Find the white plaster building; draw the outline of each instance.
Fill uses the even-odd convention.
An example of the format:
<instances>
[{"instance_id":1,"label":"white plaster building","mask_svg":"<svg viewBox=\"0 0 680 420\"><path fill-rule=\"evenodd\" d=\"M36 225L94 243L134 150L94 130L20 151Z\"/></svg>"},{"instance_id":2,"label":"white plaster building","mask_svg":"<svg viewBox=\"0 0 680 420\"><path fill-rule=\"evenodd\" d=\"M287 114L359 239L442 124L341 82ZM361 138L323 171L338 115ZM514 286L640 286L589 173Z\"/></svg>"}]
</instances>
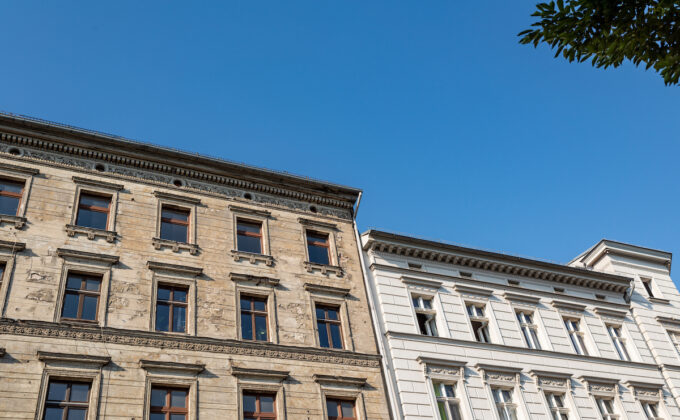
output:
<instances>
[{"instance_id":1,"label":"white plaster building","mask_svg":"<svg viewBox=\"0 0 680 420\"><path fill-rule=\"evenodd\" d=\"M670 277L671 254L611 241L602 241L565 266L372 230L362 235L367 282L384 363L387 386L395 418L410 420L436 419L521 420L603 420L680 419L680 296Z\"/></svg>"}]
</instances>

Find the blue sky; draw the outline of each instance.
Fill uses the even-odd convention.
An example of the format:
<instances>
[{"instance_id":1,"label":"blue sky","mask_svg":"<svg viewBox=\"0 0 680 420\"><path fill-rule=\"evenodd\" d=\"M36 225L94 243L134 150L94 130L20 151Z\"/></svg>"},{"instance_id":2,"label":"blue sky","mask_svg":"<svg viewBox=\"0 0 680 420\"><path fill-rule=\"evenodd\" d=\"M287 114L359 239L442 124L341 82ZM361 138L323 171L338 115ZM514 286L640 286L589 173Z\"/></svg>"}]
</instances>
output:
<instances>
[{"instance_id":1,"label":"blue sky","mask_svg":"<svg viewBox=\"0 0 680 420\"><path fill-rule=\"evenodd\" d=\"M489 2L313 1L137 2L1 1L3 51L0 69L0 109L358 187L365 191L358 218L361 230L373 227L518 255L565 262L603 237L671 251L680 251L678 208L680 108L677 87L665 87L659 75L632 67L602 70L553 58L549 49L518 45L516 34L529 26L534 1Z\"/></svg>"}]
</instances>

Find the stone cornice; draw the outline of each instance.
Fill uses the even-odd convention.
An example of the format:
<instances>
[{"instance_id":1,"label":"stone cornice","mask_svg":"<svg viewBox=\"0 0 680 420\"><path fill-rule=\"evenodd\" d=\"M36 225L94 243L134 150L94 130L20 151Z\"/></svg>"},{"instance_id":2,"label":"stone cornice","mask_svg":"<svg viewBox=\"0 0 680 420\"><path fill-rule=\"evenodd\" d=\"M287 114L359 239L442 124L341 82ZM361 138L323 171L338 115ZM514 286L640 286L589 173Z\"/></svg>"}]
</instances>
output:
<instances>
[{"instance_id":1,"label":"stone cornice","mask_svg":"<svg viewBox=\"0 0 680 420\"><path fill-rule=\"evenodd\" d=\"M117 169L108 166L125 167L125 173L142 170L152 173L147 179L172 184L178 177L241 189L344 209L342 218L351 218L353 207L361 190L329 183L212 158L133 141L114 136L29 118L0 113L0 141L20 149L20 154L14 158L34 158L94 170L87 165L74 164L61 159L45 159L45 152L56 153L100 162L100 169L120 173ZM331 209L317 208L318 213L329 216L337 216ZM36 148L40 153L25 153L24 147ZM313 213L311 208L298 208Z\"/></svg>"},{"instance_id":2,"label":"stone cornice","mask_svg":"<svg viewBox=\"0 0 680 420\"><path fill-rule=\"evenodd\" d=\"M23 242L16 242L10 241L0 240L0 251L10 252L14 253L15 252L20 252L26 249L26 244Z\"/></svg>"},{"instance_id":3,"label":"stone cornice","mask_svg":"<svg viewBox=\"0 0 680 420\"><path fill-rule=\"evenodd\" d=\"M245 214L254 215L262 217L271 217L271 212L266 210L256 209L241 206L233 205L228 205L229 210L236 213L240 213Z\"/></svg>"},{"instance_id":4,"label":"stone cornice","mask_svg":"<svg viewBox=\"0 0 680 420\"><path fill-rule=\"evenodd\" d=\"M367 378L360 378L343 376L339 376L318 374L314 374L313 377L315 382L325 385L350 386L360 388L364 386L367 382Z\"/></svg>"},{"instance_id":5,"label":"stone cornice","mask_svg":"<svg viewBox=\"0 0 680 420\"><path fill-rule=\"evenodd\" d=\"M69 258L87 260L100 262L105 263L111 265L116 264L119 260L119 256L105 254L95 253L64 248L59 248L55 251L59 257L67 259Z\"/></svg>"},{"instance_id":6,"label":"stone cornice","mask_svg":"<svg viewBox=\"0 0 680 420\"><path fill-rule=\"evenodd\" d=\"M623 320L627 316L628 312L624 311L619 311L606 308L594 307L594 312L604 318L608 318L612 319Z\"/></svg>"},{"instance_id":7,"label":"stone cornice","mask_svg":"<svg viewBox=\"0 0 680 420\"><path fill-rule=\"evenodd\" d=\"M173 273L190 275L194 276L198 276L202 274L203 270L201 267L197 267L182 265L173 264L162 262L149 260L147 262L147 266L150 270L155 271L164 271Z\"/></svg>"},{"instance_id":8,"label":"stone cornice","mask_svg":"<svg viewBox=\"0 0 680 420\"><path fill-rule=\"evenodd\" d=\"M335 295L342 297L347 297L350 293L350 288L343 288L318 284L314 283L304 283L304 289L311 293L319 293Z\"/></svg>"},{"instance_id":9,"label":"stone cornice","mask_svg":"<svg viewBox=\"0 0 680 420\"><path fill-rule=\"evenodd\" d=\"M263 276L259 276L241 273L233 273L233 272L228 275L232 281L237 283L242 282L249 282L254 283L257 285L265 285L271 287L275 287L280 284L280 280L278 279Z\"/></svg>"},{"instance_id":10,"label":"stone cornice","mask_svg":"<svg viewBox=\"0 0 680 420\"><path fill-rule=\"evenodd\" d=\"M111 361L111 356L97 356L81 354L75 354L51 352L41 351L37 352L38 359L44 362L74 363L89 365L104 366Z\"/></svg>"},{"instance_id":11,"label":"stone cornice","mask_svg":"<svg viewBox=\"0 0 680 420\"><path fill-rule=\"evenodd\" d=\"M536 377L556 378L565 379L570 379L572 376L572 374L568 373L549 371L533 369L528 372L531 376Z\"/></svg>"},{"instance_id":12,"label":"stone cornice","mask_svg":"<svg viewBox=\"0 0 680 420\"><path fill-rule=\"evenodd\" d=\"M312 227L312 228L317 227L323 228L331 230L338 230L338 228L336 224L319 221L301 217L297 219L299 223L305 226Z\"/></svg>"},{"instance_id":13,"label":"stone cornice","mask_svg":"<svg viewBox=\"0 0 680 420\"><path fill-rule=\"evenodd\" d=\"M554 308L558 310L565 311L576 312L583 313L586 309L585 305L578 304L571 302L555 299L551 303Z\"/></svg>"},{"instance_id":14,"label":"stone cornice","mask_svg":"<svg viewBox=\"0 0 680 420\"><path fill-rule=\"evenodd\" d=\"M0 334L40 337L46 340L51 338L78 340L84 342L102 342L114 344L191 351L200 351L225 354L231 354L289 360L297 360L309 363L326 363L380 369L380 356L376 354L357 353L348 351L322 349L309 347L287 346L268 343L257 343L226 339L217 339L205 337L178 336L161 333L110 328L85 325L65 325L56 323L37 321L20 321L4 318L0 320Z\"/></svg>"},{"instance_id":15,"label":"stone cornice","mask_svg":"<svg viewBox=\"0 0 680 420\"><path fill-rule=\"evenodd\" d=\"M572 261L572 264L578 262L588 267L594 267L605 255L613 255L660 265L666 268L670 274L672 261L672 254L669 252L647 248L621 242L603 239L601 241Z\"/></svg>"},{"instance_id":16,"label":"stone cornice","mask_svg":"<svg viewBox=\"0 0 680 420\"><path fill-rule=\"evenodd\" d=\"M455 291L462 295L475 297L475 296L487 298L493 295L493 290L485 288L476 287L460 284L455 284L453 288Z\"/></svg>"},{"instance_id":17,"label":"stone cornice","mask_svg":"<svg viewBox=\"0 0 680 420\"><path fill-rule=\"evenodd\" d=\"M161 191L153 191L154 196L160 199L184 203L194 205L200 205L202 201L198 198L188 196L169 193Z\"/></svg>"},{"instance_id":18,"label":"stone cornice","mask_svg":"<svg viewBox=\"0 0 680 420\"><path fill-rule=\"evenodd\" d=\"M425 356L417 356L417 361L422 364L428 365L447 366L445 367L460 368L466 366L468 362L450 360L446 359L429 357Z\"/></svg>"},{"instance_id":19,"label":"stone cornice","mask_svg":"<svg viewBox=\"0 0 680 420\"><path fill-rule=\"evenodd\" d=\"M657 316L656 318L657 322L658 322L665 326L680 330L680 318L669 317L661 316Z\"/></svg>"},{"instance_id":20,"label":"stone cornice","mask_svg":"<svg viewBox=\"0 0 680 420\"><path fill-rule=\"evenodd\" d=\"M531 296L527 294L522 294L505 291L503 295L506 300L513 302L529 304L536 305L540 303L540 297L535 296Z\"/></svg>"},{"instance_id":21,"label":"stone cornice","mask_svg":"<svg viewBox=\"0 0 680 420\"><path fill-rule=\"evenodd\" d=\"M402 276L401 281L408 285L421 287L425 287L434 289L438 289L442 286L443 282L441 281L421 278Z\"/></svg>"},{"instance_id":22,"label":"stone cornice","mask_svg":"<svg viewBox=\"0 0 680 420\"><path fill-rule=\"evenodd\" d=\"M265 369L257 369L241 367L232 365L230 370L230 374L241 379L256 379L260 380L281 382L285 380L289 377L290 373L289 371L280 371Z\"/></svg>"},{"instance_id":23,"label":"stone cornice","mask_svg":"<svg viewBox=\"0 0 680 420\"><path fill-rule=\"evenodd\" d=\"M87 186L105 189L110 190L119 191L124 189L124 185L101 181L88 178L85 178L77 176L73 176L72 179L74 183Z\"/></svg>"},{"instance_id":24,"label":"stone cornice","mask_svg":"<svg viewBox=\"0 0 680 420\"><path fill-rule=\"evenodd\" d=\"M144 360L144 359L140 361L140 367L148 371L168 371L176 373L187 373L197 375L205 370L205 364L194 364L162 361L150 360Z\"/></svg>"},{"instance_id":25,"label":"stone cornice","mask_svg":"<svg viewBox=\"0 0 680 420\"><path fill-rule=\"evenodd\" d=\"M514 275L553 282L585 287L593 289L624 293L633 279L626 277L563 265L453 245L379 231L371 230L362 235L365 251L379 252L432 261L439 263L467 267L504 274Z\"/></svg>"},{"instance_id":26,"label":"stone cornice","mask_svg":"<svg viewBox=\"0 0 680 420\"><path fill-rule=\"evenodd\" d=\"M604 384L617 385L620 381L620 379L608 377L602 377L596 376L584 375L577 378L583 382L592 383Z\"/></svg>"},{"instance_id":27,"label":"stone cornice","mask_svg":"<svg viewBox=\"0 0 680 420\"><path fill-rule=\"evenodd\" d=\"M39 169L32 168L16 165L4 163L0 163L0 169L9 172L20 173L26 175L36 175L40 173Z\"/></svg>"}]
</instances>

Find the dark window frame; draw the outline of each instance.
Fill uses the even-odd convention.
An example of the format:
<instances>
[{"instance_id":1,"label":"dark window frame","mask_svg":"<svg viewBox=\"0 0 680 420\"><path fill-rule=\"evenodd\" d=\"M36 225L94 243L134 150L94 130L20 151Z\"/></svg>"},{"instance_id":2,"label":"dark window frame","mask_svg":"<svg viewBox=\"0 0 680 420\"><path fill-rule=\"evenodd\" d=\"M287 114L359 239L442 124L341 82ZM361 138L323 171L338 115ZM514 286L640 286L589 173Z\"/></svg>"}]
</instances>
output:
<instances>
[{"instance_id":1,"label":"dark window frame","mask_svg":"<svg viewBox=\"0 0 680 420\"><path fill-rule=\"evenodd\" d=\"M158 385L151 385L151 393L155 390L165 391L165 404L163 407L151 405L151 398L149 398L149 414L164 414L166 420L170 420L172 414L183 414L187 418L189 414L189 398L190 390L189 388L172 386ZM171 391L185 391L185 407L173 407L171 404Z\"/></svg>"},{"instance_id":2,"label":"dark window frame","mask_svg":"<svg viewBox=\"0 0 680 420\"><path fill-rule=\"evenodd\" d=\"M94 212L105 213L107 215L105 224L104 228L97 228L95 229L108 230L109 225L111 218L111 210L113 199L113 197L104 193L99 193L88 191L81 191L78 198L78 203L76 215L75 220L75 225L82 226L78 222L81 209L83 209ZM108 206L105 208L97 206L87 205L82 204L82 200L83 196L88 197L104 198L108 199Z\"/></svg>"},{"instance_id":3,"label":"dark window frame","mask_svg":"<svg viewBox=\"0 0 680 420\"><path fill-rule=\"evenodd\" d=\"M315 304L315 309L314 313L316 320L317 330L320 322L324 324L328 338L329 346L327 347L321 345L319 331L317 331L317 337L319 340L319 346L324 348L337 349L345 349L341 313L341 306L336 306L329 304L322 303L320 304ZM337 325L339 329L340 341L340 347L335 347L332 336L331 325ZM339 319L335 320L328 318L328 310L336 311ZM319 319L316 312L320 309L324 311L324 319Z\"/></svg>"},{"instance_id":4,"label":"dark window frame","mask_svg":"<svg viewBox=\"0 0 680 420\"><path fill-rule=\"evenodd\" d=\"M268 342L270 341L269 332L268 297L255 295L246 293L241 293L239 300L239 304L241 328L241 337L243 340ZM266 336L265 340L258 340L256 332L256 315L263 315L265 318L266 329L265 327ZM247 338L243 336L243 316L244 312L251 316L251 329L253 337L251 338ZM264 302L265 310L261 311L255 309L255 301L259 301ZM245 310L242 306L242 302L245 300L250 300L250 308Z\"/></svg>"},{"instance_id":5,"label":"dark window frame","mask_svg":"<svg viewBox=\"0 0 680 420\"><path fill-rule=\"evenodd\" d=\"M331 416L327 412L327 420L358 420L356 412L356 400L338 398L334 398L326 398L326 408L329 402L333 402L337 404L337 408L339 416ZM342 409L342 402L352 402L352 417L347 417L343 416Z\"/></svg>"},{"instance_id":6,"label":"dark window frame","mask_svg":"<svg viewBox=\"0 0 680 420\"><path fill-rule=\"evenodd\" d=\"M67 273L63 296L60 319L70 321L91 322L96 323L99 319L99 312L101 301L101 296L103 280L103 275L99 274L86 273L75 271L71 271ZM91 320L82 318L82 312L85 299L85 296L96 296L97 300L97 305L95 311L95 318ZM78 295L78 308L75 318L67 317L64 316L64 312L66 308L66 294L73 294ZM81 289L69 289L68 286L69 279L72 275L81 277ZM97 291L92 291L85 288L88 279L99 281L99 287Z\"/></svg>"},{"instance_id":7,"label":"dark window frame","mask_svg":"<svg viewBox=\"0 0 680 420\"><path fill-rule=\"evenodd\" d=\"M21 185L21 193L15 193L8 191L0 189L0 197L9 197L18 199L17 208L15 212L12 216L18 216L20 211L23 200L23 196L25 192L26 186L26 181L15 180L10 178L0 178L0 184L10 184Z\"/></svg>"},{"instance_id":8,"label":"dark window frame","mask_svg":"<svg viewBox=\"0 0 680 420\"><path fill-rule=\"evenodd\" d=\"M92 382L84 380L54 379L50 379L47 385L43 411L43 419L46 417L48 408L52 407L63 408L62 416L63 420L68 418L68 411L72 408L85 409L85 418L87 418L89 411L89 406L92 390ZM69 401L73 384L88 384L88 394L85 402L75 402ZM58 383L65 384L67 385L66 393L63 401L49 400L49 393L50 385Z\"/></svg>"},{"instance_id":9,"label":"dark window frame","mask_svg":"<svg viewBox=\"0 0 680 420\"><path fill-rule=\"evenodd\" d=\"M305 230L305 236L307 248L307 255L310 262L317 264L328 265L332 265L333 261L331 253L331 248L330 233L310 229ZM321 262L312 260L312 254L310 251L310 247L326 248L327 258L328 262ZM314 240L310 241L310 236L325 237L325 241L323 242L316 241Z\"/></svg>"},{"instance_id":10,"label":"dark window frame","mask_svg":"<svg viewBox=\"0 0 680 420\"><path fill-rule=\"evenodd\" d=\"M258 420L273 420L277 419L277 393L248 391L244 391L242 394L242 404L244 399L246 395L250 396L254 396L256 399L256 412L246 412L244 406L242 406L242 412L243 418L252 418ZM270 413L265 413L261 412L261 397L266 396L273 398L273 411Z\"/></svg>"},{"instance_id":11,"label":"dark window frame","mask_svg":"<svg viewBox=\"0 0 680 420\"><path fill-rule=\"evenodd\" d=\"M156 289L155 318L154 327L155 331L174 333L187 333L189 325L189 310L190 286L167 283L158 283ZM174 307L185 307L185 323L183 331L174 331L172 330L174 318ZM168 316L168 321L167 330L159 330L157 319L159 302L169 307ZM170 296L168 300L158 298L158 289L162 288L170 289ZM186 296L186 300L183 302L174 300L175 290L181 290L185 292Z\"/></svg>"},{"instance_id":12,"label":"dark window frame","mask_svg":"<svg viewBox=\"0 0 680 420\"><path fill-rule=\"evenodd\" d=\"M191 229L191 214L192 210L189 208L167 204L161 204L160 215L159 231L159 235L160 239L167 240L184 243L191 243L190 239L191 235L190 231ZM184 241L178 241L174 239L165 238L163 234L163 223L166 223L186 227L186 237ZM168 217L164 217L163 214L165 209L176 212L186 213L187 217L185 221Z\"/></svg>"}]
</instances>

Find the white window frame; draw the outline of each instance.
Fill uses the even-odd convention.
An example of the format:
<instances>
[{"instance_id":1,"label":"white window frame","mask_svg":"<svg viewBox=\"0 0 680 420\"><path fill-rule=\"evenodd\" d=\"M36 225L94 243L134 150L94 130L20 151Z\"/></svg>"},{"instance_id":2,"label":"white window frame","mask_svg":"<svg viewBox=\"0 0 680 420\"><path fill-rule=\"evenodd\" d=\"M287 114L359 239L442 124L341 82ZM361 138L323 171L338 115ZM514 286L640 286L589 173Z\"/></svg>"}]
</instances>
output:
<instances>
[{"instance_id":1,"label":"white window frame","mask_svg":"<svg viewBox=\"0 0 680 420\"><path fill-rule=\"evenodd\" d=\"M459 413L461 419L468 419L475 418L470 408L471 406L469 396L465 384L465 371L466 363L452 360L421 356L416 359L423 366L426 383L426 391L430 397L434 412L439 413L438 406L438 400L435 393L434 383L442 383L454 386L455 393L458 404ZM439 418L439 414L435 414L438 420L448 420Z\"/></svg>"},{"instance_id":2,"label":"white window frame","mask_svg":"<svg viewBox=\"0 0 680 420\"><path fill-rule=\"evenodd\" d=\"M492 343L490 327L489 328L490 320L488 314L488 302L465 301L465 312L469 321L469 327L474 341L484 343ZM473 326L473 322L483 323L481 327L485 332L486 337L482 337L483 341L478 337L477 332ZM468 308L474 308L471 312Z\"/></svg>"},{"instance_id":3,"label":"white window frame","mask_svg":"<svg viewBox=\"0 0 680 420\"><path fill-rule=\"evenodd\" d=\"M674 347L677 357L679 357L680 359L680 331L678 330L671 329L667 329L667 333L673 347Z\"/></svg>"},{"instance_id":4,"label":"white window frame","mask_svg":"<svg viewBox=\"0 0 680 420\"><path fill-rule=\"evenodd\" d=\"M626 345L626 339L624 336L625 332L622 324L607 323L605 326L608 334L611 340L616 352L621 360L626 361L632 361L631 355Z\"/></svg>"},{"instance_id":5,"label":"white window frame","mask_svg":"<svg viewBox=\"0 0 680 420\"><path fill-rule=\"evenodd\" d=\"M616 398L594 397L595 402L597 410L602 420L616 420L620 419L620 415L617 413L617 409ZM610 407L606 406L608 401L610 403ZM611 407L611 411L609 410Z\"/></svg>"},{"instance_id":6,"label":"white window frame","mask_svg":"<svg viewBox=\"0 0 680 420\"><path fill-rule=\"evenodd\" d=\"M475 367L479 372L485 387L487 391L489 400L493 408L494 416L497 420L523 420L529 418L522 392L520 384L520 380L522 368L514 368L506 366L502 366L482 364L477 364ZM498 400L495 390L506 391L510 392L511 401ZM507 417L506 414L511 414L514 410L515 417Z\"/></svg>"},{"instance_id":7,"label":"white window frame","mask_svg":"<svg viewBox=\"0 0 680 420\"><path fill-rule=\"evenodd\" d=\"M552 391L545 390L543 394L546 401L549 410L550 416L553 420L563 420L561 416L566 415L567 419L571 420L569 404L566 393L563 393ZM557 395L561 400L562 406L557 405Z\"/></svg>"},{"instance_id":8,"label":"white window frame","mask_svg":"<svg viewBox=\"0 0 680 420\"><path fill-rule=\"evenodd\" d=\"M518 420L518 404L512 399L515 392L515 388L510 388L498 386L492 386L490 387L495 410L499 419L502 420ZM509 397L509 401L506 397L504 393L508 393Z\"/></svg>"},{"instance_id":9,"label":"white window frame","mask_svg":"<svg viewBox=\"0 0 680 420\"><path fill-rule=\"evenodd\" d=\"M433 390L436 403L435 410L440 418L439 420L461 420L463 419L461 398L459 396L460 392L459 391L457 382L445 381L434 379L429 382ZM444 403L445 411L447 418L441 418L439 408L439 404L440 402ZM445 388L447 386L451 386L453 390L454 396L452 397L447 396ZM457 407L457 411L456 415L452 415L450 405L453 404ZM439 386L440 397L436 395L436 387Z\"/></svg>"},{"instance_id":10,"label":"white window frame","mask_svg":"<svg viewBox=\"0 0 680 420\"><path fill-rule=\"evenodd\" d=\"M571 343L575 354L587 356L590 354L587 346L585 337L586 335L582 328L583 322L583 318L580 318L572 316L563 316L562 318L564 327L567 334L567 337ZM573 328L575 323L577 328Z\"/></svg>"},{"instance_id":11,"label":"white window frame","mask_svg":"<svg viewBox=\"0 0 680 420\"><path fill-rule=\"evenodd\" d=\"M412 304L417 333L423 335L435 337L439 336L439 329L437 323L437 312L435 308L436 303L435 300L435 296L423 294L421 293L411 292L411 304ZM429 319L425 322L426 334L421 333L418 319L418 314L424 315ZM430 301L430 308L425 308L424 301ZM414 299L418 303L418 307L415 306Z\"/></svg>"},{"instance_id":12,"label":"white window frame","mask_svg":"<svg viewBox=\"0 0 680 420\"><path fill-rule=\"evenodd\" d=\"M517 308L515 310L515 316L519 326L525 344L529 349L540 350L543 348L539 335L539 328L536 319L536 312L525 309Z\"/></svg>"}]
</instances>

